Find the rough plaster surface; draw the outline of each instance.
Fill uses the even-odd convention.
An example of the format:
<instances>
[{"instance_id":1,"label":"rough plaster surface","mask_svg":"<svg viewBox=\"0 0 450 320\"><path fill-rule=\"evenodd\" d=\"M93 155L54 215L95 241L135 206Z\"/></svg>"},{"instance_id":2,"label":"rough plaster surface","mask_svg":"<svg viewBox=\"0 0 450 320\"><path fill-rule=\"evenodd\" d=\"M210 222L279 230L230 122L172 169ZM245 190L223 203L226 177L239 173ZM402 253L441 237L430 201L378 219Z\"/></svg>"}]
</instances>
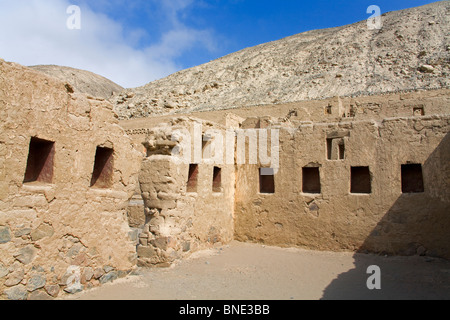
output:
<instances>
[{"instance_id":1,"label":"rough plaster surface","mask_svg":"<svg viewBox=\"0 0 450 320\"><path fill-rule=\"evenodd\" d=\"M321 250L375 252L396 255L423 255L450 258L449 245L449 152L448 25L448 1L385 15L383 29L369 32L364 22L329 30L313 31L245 50L118 95L113 100L116 116L111 104L103 99L81 94L72 85L0 59L0 102L1 106L0 151L0 299L47 299L93 287L122 277L136 266L167 266L199 250L226 243L234 239L280 246L295 246ZM175 128L191 131L195 123L220 131L244 129L280 130L280 168L274 178L275 194L259 193L259 170L263 165L222 165L222 192L212 190L214 164L201 160L191 161L199 165L197 191L187 191L189 163L181 163L170 156L175 144L172 135ZM54 142L53 171L46 167L46 182L23 183L31 137ZM97 147L114 149L114 168L107 189L91 188L90 183ZM401 193L401 165L420 164L423 170L424 192L415 194ZM371 194L350 193L351 167L369 167ZM316 195L302 191L303 167L319 169L321 189ZM189 113L197 118L179 118L176 113ZM116 117L123 119L146 117L154 117L117 122Z\"/></svg>"},{"instance_id":2,"label":"rough plaster surface","mask_svg":"<svg viewBox=\"0 0 450 320\"><path fill-rule=\"evenodd\" d=\"M196 117L219 122L229 128L254 129L280 129L280 169L275 178L275 194L259 194L259 165L244 165L236 167L236 186L234 214L235 239L284 246L299 246L322 250L340 250L381 252L396 255L425 254L435 256L448 257L450 239L444 230L449 226L448 211L450 207L448 196L448 177L450 173L448 166L449 98L446 90L438 90L353 98L336 98L279 105L236 109L236 116L231 116L230 110L195 113ZM401 166L408 163L422 164L426 192L419 194L403 194L401 187ZM120 122L136 142L141 141L161 123L174 122L168 115L143 121L139 119ZM351 167L369 167L371 194L354 194L350 193ZM303 193L302 167L319 167L322 191L318 194ZM337 138L345 144L345 159L328 160L327 143L328 138ZM174 127L165 125L166 136Z\"/></svg>"},{"instance_id":3,"label":"rough plaster surface","mask_svg":"<svg viewBox=\"0 0 450 320\"><path fill-rule=\"evenodd\" d=\"M140 154L136 151L115 118L110 104L106 101L91 99L73 92L69 85L21 66L0 60L0 112L2 120L0 124L0 247L0 266L2 271L0 281L0 298L25 299L37 295L53 297L66 291L77 290L82 287L71 286L73 280L85 288L95 286L109 279L123 275L134 267L136 250L129 238L129 228L126 216L126 207L136 187L138 173L140 166ZM35 182L23 183L31 137L56 142L52 183ZM106 146L114 149L114 168L111 187L107 189L90 188L90 184L97 146Z\"/></svg>"},{"instance_id":4,"label":"rough plaster surface","mask_svg":"<svg viewBox=\"0 0 450 320\"><path fill-rule=\"evenodd\" d=\"M186 150L180 149L179 157L172 156L171 151L175 141L172 137L176 130L184 129L191 137L195 137L193 124L197 123L202 129L197 137L200 147L204 131L215 127L211 123L180 118L170 123L152 129L145 140L148 156L143 162L139 179L145 207L146 221L138 249L139 261L141 265L166 265L171 263L176 259L201 249L207 248L219 243L229 243L233 238L233 220L234 198L234 165L220 165L222 172L222 181L220 191L216 192L212 189L214 165L203 159L198 162L182 162L181 157ZM197 187L195 191L188 190L187 185L190 163L198 163ZM216 126L216 130L224 130L220 126Z\"/></svg>"}]
</instances>

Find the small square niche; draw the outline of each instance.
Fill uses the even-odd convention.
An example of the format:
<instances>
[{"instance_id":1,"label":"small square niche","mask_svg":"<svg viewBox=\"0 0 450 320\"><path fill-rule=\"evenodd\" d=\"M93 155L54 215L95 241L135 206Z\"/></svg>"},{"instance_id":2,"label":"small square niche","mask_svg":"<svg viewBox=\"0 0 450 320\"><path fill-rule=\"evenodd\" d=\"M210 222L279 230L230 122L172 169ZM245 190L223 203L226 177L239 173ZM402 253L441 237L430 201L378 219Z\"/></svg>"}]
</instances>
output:
<instances>
[{"instance_id":1,"label":"small square niche","mask_svg":"<svg viewBox=\"0 0 450 320\"><path fill-rule=\"evenodd\" d=\"M260 192L262 194L274 194L275 192L275 182L274 178L275 172L273 168L260 168L259 171Z\"/></svg>"},{"instance_id":2,"label":"small square niche","mask_svg":"<svg viewBox=\"0 0 450 320\"><path fill-rule=\"evenodd\" d=\"M401 167L402 192L403 193L424 193L424 185L422 165L420 164L406 164Z\"/></svg>"},{"instance_id":3,"label":"small square niche","mask_svg":"<svg viewBox=\"0 0 450 320\"><path fill-rule=\"evenodd\" d=\"M92 177L91 180L91 187L100 188L106 189L112 187L113 181L113 176L114 156L113 158L114 150L106 147L97 147Z\"/></svg>"},{"instance_id":4,"label":"small square niche","mask_svg":"<svg viewBox=\"0 0 450 320\"><path fill-rule=\"evenodd\" d=\"M318 194L322 193L321 192L320 170L319 167L304 167L302 170L303 175L303 180L302 187L303 193Z\"/></svg>"},{"instance_id":5,"label":"small square niche","mask_svg":"<svg viewBox=\"0 0 450 320\"><path fill-rule=\"evenodd\" d=\"M30 143L26 170L25 172L24 183L39 182L51 184L53 179L54 162L55 150L55 142L45 140L34 137L29 141Z\"/></svg>"},{"instance_id":6,"label":"small square niche","mask_svg":"<svg viewBox=\"0 0 450 320\"><path fill-rule=\"evenodd\" d=\"M352 167L351 170L351 193L356 194L371 194L372 192L371 181L371 175L369 167Z\"/></svg>"}]
</instances>

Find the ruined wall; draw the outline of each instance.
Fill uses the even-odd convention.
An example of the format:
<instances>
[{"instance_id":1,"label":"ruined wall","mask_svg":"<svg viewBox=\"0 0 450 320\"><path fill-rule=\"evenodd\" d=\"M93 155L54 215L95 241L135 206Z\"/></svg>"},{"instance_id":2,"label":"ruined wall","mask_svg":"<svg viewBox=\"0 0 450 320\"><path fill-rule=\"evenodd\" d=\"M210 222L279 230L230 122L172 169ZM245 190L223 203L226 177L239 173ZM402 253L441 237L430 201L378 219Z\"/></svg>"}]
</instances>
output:
<instances>
[{"instance_id":1,"label":"ruined wall","mask_svg":"<svg viewBox=\"0 0 450 320\"><path fill-rule=\"evenodd\" d=\"M448 219L444 212L449 212L449 204L444 195L448 192L448 139L449 89L445 89L353 98L349 97L275 105L196 113L196 117L242 129L267 129L274 128L280 130L280 172L273 178L275 194L260 194L259 165L238 165L236 175L235 238L244 241L256 241L283 246L297 245L320 250L366 250L396 254L411 254L415 253L444 256L448 256L448 235L442 231L437 232L433 229L448 226ZM401 193L401 167L409 162L422 165L425 188L423 193ZM176 116L120 122L135 141L141 141L151 131L153 126ZM307 187L315 188L314 178L318 172L320 179L320 193L303 192L303 166L312 180ZM351 192L351 182L352 166L354 175L363 182L355 182L356 192ZM358 187L367 192L367 176L370 177L370 193L358 193ZM236 122L230 122L231 112L235 113Z\"/></svg>"},{"instance_id":2,"label":"ruined wall","mask_svg":"<svg viewBox=\"0 0 450 320\"><path fill-rule=\"evenodd\" d=\"M148 266L167 266L176 260L197 250L208 248L217 244L224 244L233 240L234 178L234 165L218 164L211 160L215 155L215 148L211 147L215 136L206 134L210 130L217 132L224 132L224 128L218 127L211 123L190 119L177 119L167 124L150 130L145 143L147 150L147 157L143 162L139 179L143 198L145 204L146 224L139 238L138 255L139 265ZM178 145L178 156L173 156L173 148ZM176 137L174 132L178 130L186 135ZM200 157L194 157L195 148L199 148ZM184 146L183 139L188 143ZM194 124L198 129L197 133Z\"/></svg>"},{"instance_id":3,"label":"ruined wall","mask_svg":"<svg viewBox=\"0 0 450 320\"><path fill-rule=\"evenodd\" d=\"M280 169L273 177L274 193L270 189L261 190L259 172L261 165L243 165L238 167L236 179L235 236L237 240L258 242L282 246L300 246L313 249L337 251L341 250L381 252L398 255L425 254L450 258L450 211L449 186L450 176L449 147L450 116L421 116L389 119L378 121L354 121L344 120L333 123L292 124L290 128L274 125L270 127L280 129ZM422 190L416 169L421 167L423 179ZM441 111L449 107L443 105Z\"/></svg>"},{"instance_id":4,"label":"ruined wall","mask_svg":"<svg viewBox=\"0 0 450 320\"><path fill-rule=\"evenodd\" d=\"M328 99L304 101L282 104L276 104L239 108L229 108L225 110L212 110L201 112L190 112L189 116L228 126L232 123L231 119L234 115L244 119L251 117L258 117L263 116L279 118L286 124L295 121L330 122L340 121L343 116L354 120L381 120L391 117L410 117L414 115L422 115L420 110L423 109L424 115L448 114L448 107L450 103L450 89L441 89L403 93L394 93L382 95L351 97L337 97ZM165 116L157 116L150 118L128 120L120 121L120 125L139 143L144 139L149 129L176 117L183 116L183 114L173 114Z\"/></svg>"},{"instance_id":5,"label":"ruined wall","mask_svg":"<svg viewBox=\"0 0 450 320\"><path fill-rule=\"evenodd\" d=\"M75 94L69 85L26 68L0 60L0 273L0 299L45 299L59 296L65 292L71 293L98 285L124 275L136 265L136 250L129 236L129 229L126 217L126 206L135 189L140 163L139 153L132 148L131 141L117 123L109 103Z\"/></svg>"}]
</instances>

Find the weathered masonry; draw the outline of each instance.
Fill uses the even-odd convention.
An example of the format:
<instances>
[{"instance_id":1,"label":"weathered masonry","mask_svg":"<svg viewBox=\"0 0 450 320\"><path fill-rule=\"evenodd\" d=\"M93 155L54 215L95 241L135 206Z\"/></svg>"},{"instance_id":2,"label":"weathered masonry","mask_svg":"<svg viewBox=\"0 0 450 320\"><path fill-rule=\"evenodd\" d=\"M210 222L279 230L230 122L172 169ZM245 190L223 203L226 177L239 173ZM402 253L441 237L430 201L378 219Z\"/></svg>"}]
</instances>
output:
<instances>
[{"instance_id":1,"label":"weathered masonry","mask_svg":"<svg viewBox=\"0 0 450 320\"><path fill-rule=\"evenodd\" d=\"M339 98L191 114L187 117L171 116L132 121L118 122L108 102L72 92L70 85L18 65L0 60L0 244L0 299L48 299L90 288L126 275L138 266L168 266L196 251L236 240L321 250L375 252L396 255L426 255L450 258L450 89L353 98Z\"/></svg>"},{"instance_id":2,"label":"weathered masonry","mask_svg":"<svg viewBox=\"0 0 450 320\"><path fill-rule=\"evenodd\" d=\"M284 246L301 246L322 250L343 250L381 252L400 255L427 254L450 258L450 236L447 231L450 226L449 168L450 158L450 115L438 117L432 116L387 119L380 121L345 121L337 123L300 124L280 131L280 167L277 174L273 176L270 188L271 192L267 192L265 177L260 176L261 165L242 165L237 167L235 210L235 237L242 241L255 241ZM330 136L345 136L345 156L329 157Z\"/></svg>"},{"instance_id":3,"label":"weathered masonry","mask_svg":"<svg viewBox=\"0 0 450 320\"><path fill-rule=\"evenodd\" d=\"M321 250L344 250L405 255L422 254L450 258L450 236L446 230L450 227L449 168L450 159L448 94L444 91L387 95L382 97L343 98L255 108L254 114L271 114L265 117L253 117L249 110L232 109L235 115L221 111L194 114L196 117L219 122L224 125L223 130L279 130L279 168L275 170L262 163L234 165L220 172L221 179L235 179L233 219L232 231L236 240L258 242L281 246L298 246ZM202 163L179 164L169 151L164 157L158 156L158 166L149 166L145 176L154 176L164 164L171 168L171 177L178 180L179 191L173 198L182 199L197 192L209 199L214 195L214 164L203 170ZM122 123L137 142L146 140L165 128L166 150L172 150L176 145L169 136L180 120L162 117L149 123L147 128L132 129L143 123L139 120ZM215 216L216 209L199 205L195 211L198 216ZM185 128L200 120L186 119L181 122ZM248 138L245 143L246 155L251 144ZM152 210L154 203L149 206L146 199L147 210ZM199 185L207 186L200 192ZM158 121L166 124L157 126Z\"/></svg>"},{"instance_id":4,"label":"weathered masonry","mask_svg":"<svg viewBox=\"0 0 450 320\"><path fill-rule=\"evenodd\" d=\"M21 66L0 60L0 299L47 299L89 288L127 274L136 264L136 249L130 238L126 214L127 203L135 191L141 156L132 146L131 141L117 124L110 103L73 93L68 85Z\"/></svg>"},{"instance_id":5,"label":"weathered masonry","mask_svg":"<svg viewBox=\"0 0 450 320\"><path fill-rule=\"evenodd\" d=\"M197 250L208 248L218 243L227 243L233 240L233 218L235 183L234 175L235 171L234 165L216 164L210 160L215 157L209 146L212 138L206 136L205 131L213 129L220 132L225 132L225 128L211 123L188 119L177 119L170 123L157 127L150 131L145 143L147 150L147 157L143 162L139 179L142 195L145 205L145 223L139 237L139 244L137 248L139 265L147 266L158 265L169 265L175 260ZM181 141L190 137L195 137L195 123L204 130L197 133L198 141L186 144L186 148L177 150L178 156L173 156L174 148L177 144L176 140ZM194 156L184 157L186 153L193 154L196 147L200 153L200 158L194 161ZM185 133L176 139L176 132ZM187 161L180 161L185 157Z\"/></svg>"}]
</instances>

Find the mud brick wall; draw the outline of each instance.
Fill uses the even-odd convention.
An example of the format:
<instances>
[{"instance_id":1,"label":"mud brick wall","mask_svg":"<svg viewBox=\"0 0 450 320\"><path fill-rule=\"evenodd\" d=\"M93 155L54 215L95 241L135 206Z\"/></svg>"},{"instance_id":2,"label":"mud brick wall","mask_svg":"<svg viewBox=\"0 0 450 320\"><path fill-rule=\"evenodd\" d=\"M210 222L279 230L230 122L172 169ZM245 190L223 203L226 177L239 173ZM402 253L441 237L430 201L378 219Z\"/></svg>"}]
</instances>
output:
<instances>
[{"instance_id":1,"label":"mud brick wall","mask_svg":"<svg viewBox=\"0 0 450 320\"><path fill-rule=\"evenodd\" d=\"M136 187L140 163L140 155L133 148L123 129L118 125L109 103L74 93L70 85L18 65L0 60L0 299L47 299L93 287L126 274L136 266L136 250L130 239L126 215L126 206Z\"/></svg>"}]
</instances>

